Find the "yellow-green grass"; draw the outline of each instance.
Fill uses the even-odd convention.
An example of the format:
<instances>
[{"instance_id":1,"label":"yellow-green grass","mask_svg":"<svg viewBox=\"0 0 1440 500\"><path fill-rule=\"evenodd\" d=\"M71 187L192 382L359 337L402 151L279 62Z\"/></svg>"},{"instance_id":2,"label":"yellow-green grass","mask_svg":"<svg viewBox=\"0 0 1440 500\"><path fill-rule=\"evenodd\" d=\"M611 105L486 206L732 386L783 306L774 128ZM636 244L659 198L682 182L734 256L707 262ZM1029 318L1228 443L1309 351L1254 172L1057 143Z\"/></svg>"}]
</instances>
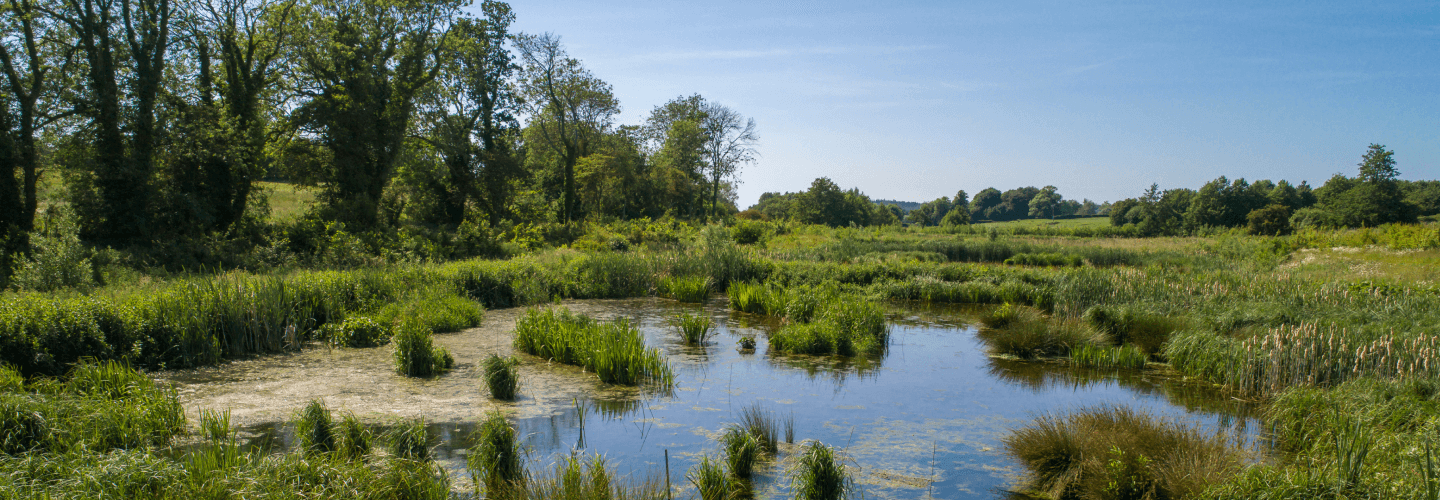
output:
<instances>
[{"instance_id":1,"label":"yellow-green grass","mask_svg":"<svg viewBox=\"0 0 1440 500\"><path fill-rule=\"evenodd\" d=\"M972 225L978 228L988 229L993 228L999 231L1005 231L1017 229L1025 229L1029 230L1040 229L1078 229L1082 228L1091 229L1106 227L1111 225L1109 217L1088 217L1086 218L1060 219L1027 219L998 222L981 222Z\"/></svg>"},{"instance_id":2,"label":"yellow-green grass","mask_svg":"<svg viewBox=\"0 0 1440 500\"><path fill-rule=\"evenodd\" d=\"M281 182L258 182L257 186L265 191L268 196L271 211L270 216L271 220L280 220L296 218L308 211L315 201L317 192L316 188Z\"/></svg>"}]
</instances>

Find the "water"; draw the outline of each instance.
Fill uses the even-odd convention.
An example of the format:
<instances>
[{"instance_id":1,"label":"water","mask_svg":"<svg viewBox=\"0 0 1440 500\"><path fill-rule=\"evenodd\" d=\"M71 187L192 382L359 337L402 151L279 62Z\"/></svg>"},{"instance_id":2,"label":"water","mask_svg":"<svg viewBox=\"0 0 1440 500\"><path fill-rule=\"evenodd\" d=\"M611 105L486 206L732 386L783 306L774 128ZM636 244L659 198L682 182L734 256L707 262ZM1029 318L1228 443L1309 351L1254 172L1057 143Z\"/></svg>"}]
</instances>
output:
<instances>
[{"instance_id":1,"label":"water","mask_svg":"<svg viewBox=\"0 0 1440 500\"><path fill-rule=\"evenodd\" d=\"M746 406L757 404L783 420L794 417L795 441L818 440L841 449L867 498L1000 498L1024 471L1004 454L1000 439L1038 414L1101 404L1126 405L1189 422L1255 445L1258 427L1250 405L1149 372L1112 373L1078 370L1061 364L1007 361L989 358L968 320L978 310L940 307L892 311L892 345L884 357L851 360L769 354L764 337L778 325L764 317L726 311L722 298L701 307L657 299L574 301L567 306L599 318L627 317L644 332L648 344L663 350L677 373L674 392L606 386L587 373L523 356L521 398L513 403L490 402L475 379L479 358L489 352L509 353L508 339L519 310L491 311L484 329L437 336L437 343L451 348L460 364L450 375L429 381L406 379L390 373L389 348L324 350L237 363L208 371L173 373L188 407L234 407L252 446L280 450L294 441L285 419L310 399L323 398L330 407L352 412L380 426L401 416L424 416L435 439L437 458L460 484L468 484L463 457L476 422L496 408L509 413L536 463L547 465L558 455L577 449L603 454L620 472L638 478L663 476L665 451L670 455L670 479L677 489L689 486L683 474L703 454L720 456L715 438ZM669 321L676 313L703 309L714 318L719 331L705 347L685 346ZM796 448L783 445L780 462L758 470L755 486L758 498L784 497L788 488L783 462ZM743 335L755 336L759 345L754 352L740 352L735 343Z\"/></svg>"}]
</instances>

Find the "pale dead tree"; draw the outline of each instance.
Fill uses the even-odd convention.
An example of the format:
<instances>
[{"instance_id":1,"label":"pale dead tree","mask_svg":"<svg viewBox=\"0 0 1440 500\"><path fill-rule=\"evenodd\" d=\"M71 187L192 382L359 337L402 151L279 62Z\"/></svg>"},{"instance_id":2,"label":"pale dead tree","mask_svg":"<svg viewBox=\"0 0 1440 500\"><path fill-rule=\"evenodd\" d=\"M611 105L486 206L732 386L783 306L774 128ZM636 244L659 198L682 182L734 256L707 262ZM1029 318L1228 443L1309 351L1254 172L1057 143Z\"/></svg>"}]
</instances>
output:
<instances>
[{"instance_id":1,"label":"pale dead tree","mask_svg":"<svg viewBox=\"0 0 1440 500\"><path fill-rule=\"evenodd\" d=\"M744 117L729 107L713 103L706 103L702 127L706 133L705 154L708 159L706 167L712 190L710 213L711 217L718 215L718 203L721 181L727 178L738 180L738 172L741 165L755 161L758 154L756 147L758 143L758 137L754 120Z\"/></svg>"},{"instance_id":2,"label":"pale dead tree","mask_svg":"<svg viewBox=\"0 0 1440 500\"><path fill-rule=\"evenodd\" d=\"M595 77L576 60L567 55L557 36L548 33L540 35L520 35L515 42L525 64L521 86L530 120L530 127L534 127L545 147L549 148L561 159L564 185L563 220L569 222L575 214L575 166L579 159L589 154L619 112L619 105L609 84Z\"/></svg>"}]
</instances>

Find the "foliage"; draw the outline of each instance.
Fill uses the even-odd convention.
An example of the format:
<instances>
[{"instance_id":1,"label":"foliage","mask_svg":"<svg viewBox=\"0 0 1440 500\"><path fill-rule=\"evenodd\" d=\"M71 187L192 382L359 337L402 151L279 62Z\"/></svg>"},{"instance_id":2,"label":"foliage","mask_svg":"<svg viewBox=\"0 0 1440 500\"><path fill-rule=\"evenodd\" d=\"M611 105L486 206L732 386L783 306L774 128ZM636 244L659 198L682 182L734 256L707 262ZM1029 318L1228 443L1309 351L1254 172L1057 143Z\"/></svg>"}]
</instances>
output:
<instances>
[{"instance_id":1,"label":"foliage","mask_svg":"<svg viewBox=\"0 0 1440 500\"><path fill-rule=\"evenodd\" d=\"M295 431L298 448L308 454L330 453L339 449L335 433L333 420L330 412L321 401L313 400L296 414Z\"/></svg>"},{"instance_id":2,"label":"foliage","mask_svg":"<svg viewBox=\"0 0 1440 500\"><path fill-rule=\"evenodd\" d=\"M702 303L710 296L710 278L703 276L673 276L660 279L660 294L684 303Z\"/></svg>"},{"instance_id":3,"label":"foliage","mask_svg":"<svg viewBox=\"0 0 1440 500\"><path fill-rule=\"evenodd\" d=\"M326 325L330 327L329 340L336 345L360 348L380 346L389 343L392 334L391 329L367 317L357 316L346 318L342 323Z\"/></svg>"},{"instance_id":4,"label":"foliage","mask_svg":"<svg viewBox=\"0 0 1440 500\"><path fill-rule=\"evenodd\" d=\"M26 257L15 262L10 278L12 286L17 289L45 292L69 288L84 288L94 284L93 269L89 256L90 252L80 241L78 225L69 211L61 209L50 209L42 218L40 228L30 237L31 251Z\"/></svg>"}]
</instances>

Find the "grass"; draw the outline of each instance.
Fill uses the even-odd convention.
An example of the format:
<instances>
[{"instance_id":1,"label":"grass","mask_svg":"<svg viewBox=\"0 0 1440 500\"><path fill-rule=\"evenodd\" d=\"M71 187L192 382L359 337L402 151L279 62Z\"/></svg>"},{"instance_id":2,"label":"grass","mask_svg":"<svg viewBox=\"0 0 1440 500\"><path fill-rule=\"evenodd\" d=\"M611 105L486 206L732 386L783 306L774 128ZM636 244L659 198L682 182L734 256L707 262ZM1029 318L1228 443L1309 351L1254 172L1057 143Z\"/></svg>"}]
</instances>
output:
<instances>
[{"instance_id":1,"label":"grass","mask_svg":"<svg viewBox=\"0 0 1440 500\"><path fill-rule=\"evenodd\" d=\"M603 457L597 456L587 459L576 453L557 459L551 471L529 476L526 481L525 498L564 500L656 500L669 497L662 484L652 479L635 482L627 482L615 476Z\"/></svg>"},{"instance_id":2,"label":"grass","mask_svg":"<svg viewBox=\"0 0 1440 500\"><path fill-rule=\"evenodd\" d=\"M697 314L681 313L674 318L673 322L681 334L682 338L686 344L693 345L703 345L706 341L714 332L713 321L709 316L702 314Z\"/></svg>"},{"instance_id":3,"label":"grass","mask_svg":"<svg viewBox=\"0 0 1440 500\"><path fill-rule=\"evenodd\" d=\"M361 423L353 413L346 413L335 427L334 432L336 436L337 447L336 451L339 457L349 460L362 460L371 453L375 436L370 427Z\"/></svg>"},{"instance_id":4,"label":"grass","mask_svg":"<svg viewBox=\"0 0 1440 500\"><path fill-rule=\"evenodd\" d=\"M79 364L64 381L46 381L31 385L32 392L18 391L0 392L0 453L18 453L33 451L64 453L85 450L102 452L117 449L141 449L147 447L168 445L175 436L185 431L186 421L177 396L172 389L159 387L145 375L115 362Z\"/></svg>"},{"instance_id":5,"label":"grass","mask_svg":"<svg viewBox=\"0 0 1440 500\"><path fill-rule=\"evenodd\" d=\"M1163 421L1122 406L1102 406L1082 409L1063 415L1043 415L1003 439L1006 451L1028 469L1031 475L1025 489L1054 498L1102 498L1125 499L1157 498L1197 498L1210 485L1223 481L1241 471L1245 457L1222 437L1169 421Z\"/></svg>"},{"instance_id":6,"label":"grass","mask_svg":"<svg viewBox=\"0 0 1440 500\"><path fill-rule=\"evenodd\" d=\"M675 277L665 277L660 280L660 294L665 297L671 298L680 302L691 303L702 303L709 297L711 288L710 278L703 276L677 276Z\"/></svg>"},{"instance_id":7,"label":"grass","mask_svg":"<svg viewBox=\"0 0 1440 500\"><path fill-rule=\"evenodd\" d=\"M799 286L785 287L769 284L734 283L728 292L732 309L751 313L783 316L790 323L770 336L770 344L776 351L798 354L874 355L883 353L888 345L889 332L883 311L875 301L852 293L844 292L833 286Z\"/></svg>"},{"instance_id":8,"label":"grass","mask_svg":"<svg viewBox=\"0 0 1440 500\"><path fill-rule=\"evenodd\" d=\"M331 413L321 401L315 400L307 404L296 416L295 429L297 448L308 454L332 453L340 448L334 429L334 424Z\"/></svg>"},{"instance_id":9,"label":"grass","mask_svg":"<svg viewBox=\"0 0 1440 500\"><path fill-rule=\"evenodd\" d=\"M483 380L492 398L508 401L515 400L519 383L518 370L519 359L512 357L505 358L493 353L483 361Z\"/></svg>"},{"instance_id":10,"label":"grass","mask_svg":"<svg viewBox=\"0 0 1440 500\"><path fill-rule=\"evenodd\" d=\"M1008 304L994 310L984 318L984 323L1004 325L1000 327L988 327L980 331L978 335L988 346L992 353L1027 360L1045 358L1070 356L1074 350L1099 340L1095 332L1080 321L1047 318L1031 308L1014 307Z\"/></svg>"},{"instance_id":11,"label":"grass","mask_svg":"<svg viewBox=\"0 0 1440 500\"><path fill-rule=\"evenodd\" d=\"M754 438L760 447L760 451L772 455L778 452L778 438L779 430L774 412L764 408L758 402L745 407L741 410L740 427L748 434Z\"/></svg>"},{"instance_id":12,"label":"grass","mask_svg":"<svg viewBox=\"0 0 1440 500\"><path fill-rule=\"evenodd\" d=\"M474 444L467 456L467 467L470 471L478 494L483 492L488 498L509 498L517 492L523 491L525 474L522 462L522 451L517 440L515 429L507 422L502 414L495 412L488 415L476 431L473 437Z\"/></svg>"},{"instance_id":13,"label":"grass","mask_svg":"<svg viewBox=\"0 0 1440 500\"><path fill-rule=\"evenodd\" d=\"M479 326L484 318L484 308L479 303L464 297L443 294L429 293L400 302L388 304L374 313L374 318L383 325L394 325L402 321L406 321L419 324L434 333L448 333Z\"/></svg>"},{"instance_id":14,"label":"grass","mask_svg":"<svg viewBox=\"0 0 1440 500\"><path fill-rule=\"evenodd\" d=\"M326 324L326 331L322 336L327 337L332 344L347 347L364 348L381 346L389 343L393 334L391 327L363 316L348 317L343 322Z\"/></svg>"},{"instance_id":15,"label":"grass","mask_svg":"<svg viewBox=\"0 0 1440 500\"><path fill-rule=\"evenodd\" d=\"M405 419L398 422L386 432L385 438L389 445L389 450L392 456L410 460L427 461L431 459L430 447L430 439L425 427L424 418Z\"/></svg>"},{"instance_id":16,"label":"grass","mask_svg":"<svg viewBox=\"0 0 1440 500\"><path fill-rule=\"evenodd\" d=\"M747 479L752 476L755 464L758 460L761 452L761 443L753 434L746 429L741 427L732 426L726 428L720 439L724 455L725 463L731 475L738 478Z\"/></svg>"},{"instance_id":17,"label":"grass","mask_svg":"<svg viewBox=\"0 0 1440 500\"><path fill-rule=\"evenodd\" d=\"M433 345L431 331L423 326L407 322L397 326L394 341L395 346L394 357L395 371L402 375L414 377L432 377L448 372L454 365L454 359L445 348Z\"/></svg>"},{"instance_id":18,"label":"grass","mask_svg":"<svg viewBox=\"0 0 1440 500\"><path fill-rule=\"evenodd\" d=\"M1088 343L1084 343L1070 350L1070 357L1075 365L1088 368L1109 369L1140 369L1146 366L1148 357L1145 353L1132 346L1113 347Z\"/></svg>"},{"instance_id":19,"label":"grass","mask_svg":"<svg viewBox=\"0 0 1440 500\"><path fill-rule=\"evenodd\" d=\"M685 477L696 487L697 493L701 500L730 500L734 497L736 489L735 482L725 470L722 464L712 460L707 456L702 456L699 462L692 467Z\"/></svg>"},{"instance_id":20,"label":"grass","mask_svg":"<svg viewBox=\"0 0 1440 500\"><path fill-rule=\"evenodd\" d=\"M641 334L625 320L600 322L583 315L574 314L564 308L551 309L530 309L517 323L514 344L519 351L557 362L579 366L596 373L603 382L624 385L636 385L648 381L667 387L673 386L674 380L673 372L658 350L646 348Z\"/></svg>"},{"instance_id":21,"label":"grass","mask_svg":"<svg viewBox=\"0 0 1440 500\"><path fill-rule=\"evenodd\" d=\"M804 447L792 469L791 487L798 500L838 500L843 498L854 488L851 479L843 464L837 459L837 452L832 448L817 441L813 441Z\"/></svg>"},{"instance_id":22,"label":"grass","mask_svg":"<svg viewBox=\"0 0 1440 500\"><path fill-rule=\"evenodd\" d=\"M257 186L263 189L269 200L270 216L271 220L281 220L297 218L307 212L314 203L316 196L316 189L289 183L273 182L259 182Z\"/></svg>"}]
</instances>

